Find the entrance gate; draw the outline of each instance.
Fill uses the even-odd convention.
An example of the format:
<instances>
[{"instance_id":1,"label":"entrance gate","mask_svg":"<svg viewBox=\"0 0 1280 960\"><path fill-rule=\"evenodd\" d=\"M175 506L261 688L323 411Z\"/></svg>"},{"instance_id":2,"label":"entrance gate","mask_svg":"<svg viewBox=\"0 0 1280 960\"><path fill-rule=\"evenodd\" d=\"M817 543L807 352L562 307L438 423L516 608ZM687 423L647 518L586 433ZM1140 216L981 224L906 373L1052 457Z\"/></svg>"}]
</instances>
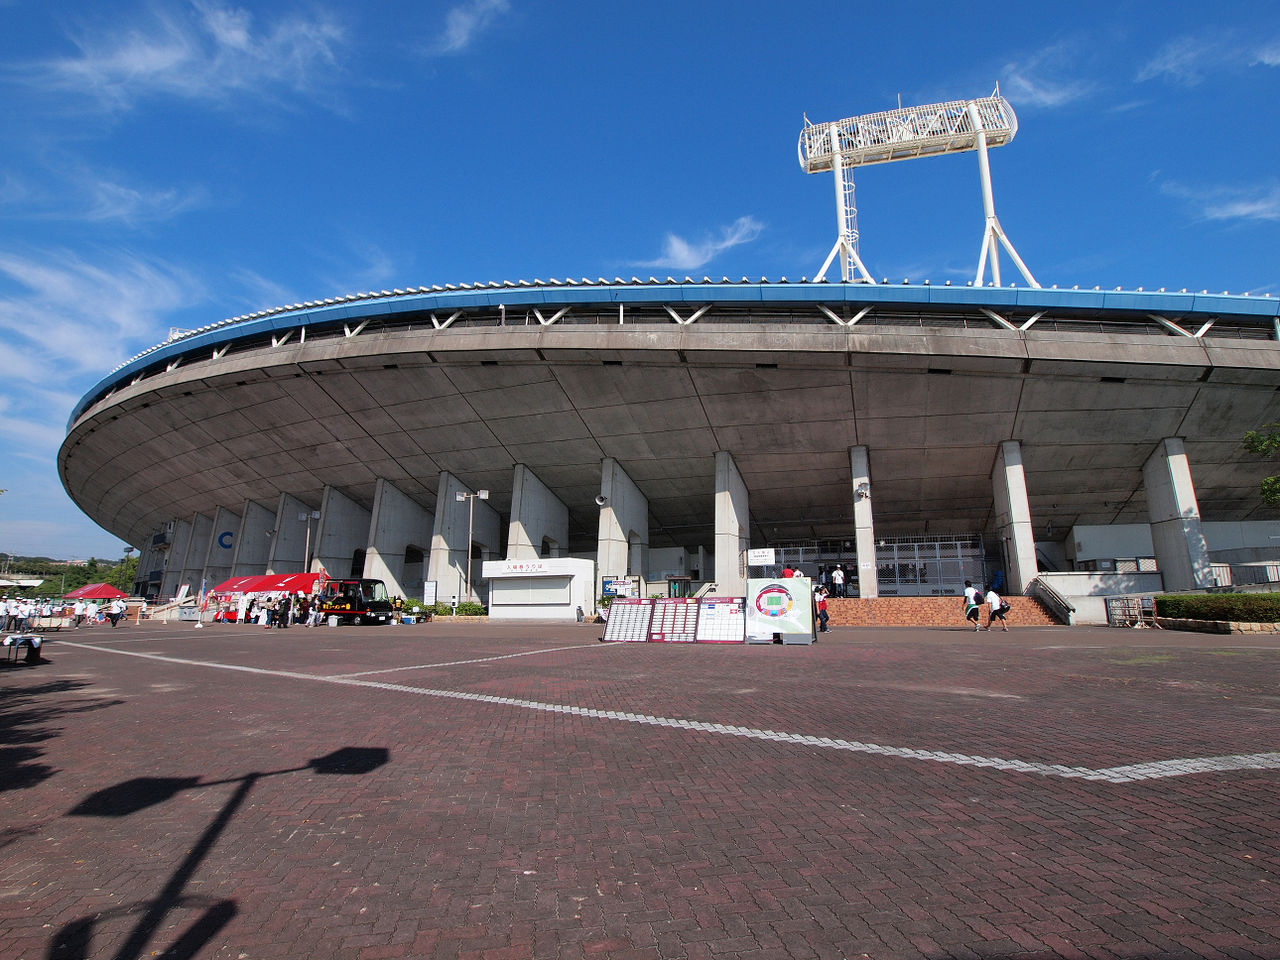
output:
<instances>
[{"instance_id":1,"label":"entrance gate","mask_svg":"<svg viewBox=\"0 0 1280 960\"><path fill-rule=\"evenodd\" d=\"M878 578L878 591L881 596L957 596L963 593L965 579L980 585L984 583L984 546L981 534L878 537L876 543L876 562ZM857 596L858 565L854 540L808 540L773 543L779 566L800 567L806 575L816 577L818 566L843 565L848 575L847 591L849 596Z\"/></svg>"}]
</instances>

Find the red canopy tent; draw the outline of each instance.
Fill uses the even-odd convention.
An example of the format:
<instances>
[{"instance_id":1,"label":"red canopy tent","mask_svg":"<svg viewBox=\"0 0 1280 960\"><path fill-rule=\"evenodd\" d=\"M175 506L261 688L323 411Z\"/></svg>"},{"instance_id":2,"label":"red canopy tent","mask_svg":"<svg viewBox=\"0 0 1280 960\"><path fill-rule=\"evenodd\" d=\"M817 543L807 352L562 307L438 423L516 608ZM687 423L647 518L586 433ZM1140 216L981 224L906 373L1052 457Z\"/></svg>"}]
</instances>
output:
<instances>
[{"instance_id":1,"label":"red canopy tent","mask_svg":"<svg viewBox=\"0 0 1280 960\"><path fill-rule=\"evenodd\" d=\"M127 594L106 583L92 583L65 594L64 599L99 600L126 598Z\"/></svg>"},{"instance_id":2,"label":"red canopy tent","mask_svg":"<svg viewBox=\"0 0 1280 960\"><path fill-rule=\"evenodd\" d=\"M210 593L218 595L240 593L267 593L278 592L299 593L313 593L316 582L324 575L317 573L283 574L247 576L227 580L212 588Z\"/></svg>"}]
</instances>

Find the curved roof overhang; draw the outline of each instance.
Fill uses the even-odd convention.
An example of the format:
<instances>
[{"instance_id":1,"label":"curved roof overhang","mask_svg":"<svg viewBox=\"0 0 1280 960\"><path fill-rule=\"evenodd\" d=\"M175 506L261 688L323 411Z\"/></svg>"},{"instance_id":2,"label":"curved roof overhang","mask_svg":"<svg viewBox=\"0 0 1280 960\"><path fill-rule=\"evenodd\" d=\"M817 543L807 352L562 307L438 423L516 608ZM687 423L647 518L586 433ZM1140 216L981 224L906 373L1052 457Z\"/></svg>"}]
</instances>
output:
<instances>
[{"instance_id":1,"label":"curved roof overhang","mask_svg":"<svg viewBox=\"0 0 1280 960\"><path fill-rule=\"evenodd\" d=\"M1255 327L1276 339L1280 298L1185 292L1015 287L1000 288L951 285L778 282L665 280L494 283L375 292L287 306L218 322L180 335L148 349L120 365L91 388L73 410L68 427L98 400L147 371L207 355L214 357L230 343L266 338L280 339L296 332L338 326L348 329L375 318L391 319L408 314L436 315L439 328L447 328L455 316L480 311L549 309L546 317L538 316L539 325L554 326L557 308L675 307L669 319L674 326L695 322L697 310L707 305L767 310L771 306L809 307L824 311L832 325L855 325L860 310L968 312L996 327L1026 330L1045 314L1072 320L1122 321L1146 317L1166 324L1171 335L1199 336L1204 325L1226 318Z\"/></svg>"}]
</instances>

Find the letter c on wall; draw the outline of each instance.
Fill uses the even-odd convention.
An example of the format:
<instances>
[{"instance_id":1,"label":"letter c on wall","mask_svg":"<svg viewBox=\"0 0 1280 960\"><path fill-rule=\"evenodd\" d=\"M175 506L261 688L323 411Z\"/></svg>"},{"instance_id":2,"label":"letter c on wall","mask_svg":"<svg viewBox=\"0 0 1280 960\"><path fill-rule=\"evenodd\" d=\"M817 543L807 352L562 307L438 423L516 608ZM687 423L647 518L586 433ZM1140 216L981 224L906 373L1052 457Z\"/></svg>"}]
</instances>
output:
<instances>
[{"instance_id":1,"label":"letter c on wall","mask_svg":"<svg viewBox=\"0 0 1280 960\"><path fill-rule=\"evenodd\" d=\"M227 549L230 549L232 545L233 536L230 531L223 531L218 537L217 541L220 547Z\"/></svg>"}]
</instances>

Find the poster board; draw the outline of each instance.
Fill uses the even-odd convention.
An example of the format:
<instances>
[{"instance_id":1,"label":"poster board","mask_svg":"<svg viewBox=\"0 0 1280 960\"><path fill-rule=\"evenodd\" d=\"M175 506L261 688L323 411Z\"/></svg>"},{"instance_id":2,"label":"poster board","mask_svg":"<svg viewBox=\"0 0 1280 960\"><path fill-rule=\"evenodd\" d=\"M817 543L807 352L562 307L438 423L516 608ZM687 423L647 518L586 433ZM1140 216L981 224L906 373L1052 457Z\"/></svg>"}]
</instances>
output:
<instances>
[{"instance_id":1,"label":"poster board","mask_svg":"<svg viewBox=\"0 0 1280 960\"><path fill-rule=\"evenodd\" d=\"M617 598L610 604L604 639L605 642L641 642L648 641L654 601L648 598Z\"/></svg>"},{"instance_id":2,"label":"poster board","mask_svg":"<svg viewBox=\"0 0 1280 960\"><path fill-rule=\"evenodd\" d=\"M806 577L749 579L747 583L746 626L746 640L750 643L770 643L776 636L784 643L811 643L815 640L811 578Z\"/></svg>"},{"instance_id":3,"label":"poster board","mask_svg":"<svg viewBox=\"0 0 1280 960\"><path fill-rule=\"evenodd\" d=\"M653 611L649 631L648 640L652 642L679 642L694 643L699 615L699 601L691 598L658 598L653 601Z\"/></svg>"},{"instance_id":4,"label":"poster board","mask_svg":"<svg viewBox=\"0 0 1280 960\"><path fill-rule=\"evenodd\" d=\"M745 597L705 597L700 600L695 640L699 643L736 643L740 644L745 642Z\"/></svg>"}]
</instances>

